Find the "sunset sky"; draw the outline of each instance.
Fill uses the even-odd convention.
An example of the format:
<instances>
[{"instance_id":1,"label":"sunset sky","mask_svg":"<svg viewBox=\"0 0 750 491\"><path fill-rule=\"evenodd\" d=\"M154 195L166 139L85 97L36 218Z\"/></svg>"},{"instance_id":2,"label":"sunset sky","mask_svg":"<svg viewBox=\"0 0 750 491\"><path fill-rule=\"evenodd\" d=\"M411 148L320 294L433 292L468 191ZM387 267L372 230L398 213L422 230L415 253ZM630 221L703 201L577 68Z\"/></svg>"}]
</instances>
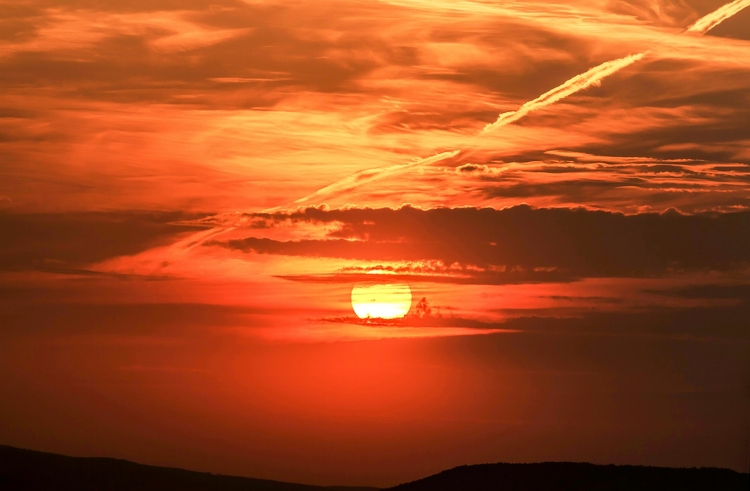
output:
<instances>
[{"instance_id":1,"label":"sunset sky","mask_svg":"<svg viewBox=\"0 0 750 491\"><path fill-rule=\"evenodd\" d=\"M597 463L726 467L747 472L750 455L750 12L750 0L321 0L316 2L261 0L0 0L0 444L82 456L105 456L211 472L316 484L388 486L464 464L491 462L585 461ZM411 312L402 319L359 319L352 305L352 288L412 290Z\"/></svg>"}]
</instances>

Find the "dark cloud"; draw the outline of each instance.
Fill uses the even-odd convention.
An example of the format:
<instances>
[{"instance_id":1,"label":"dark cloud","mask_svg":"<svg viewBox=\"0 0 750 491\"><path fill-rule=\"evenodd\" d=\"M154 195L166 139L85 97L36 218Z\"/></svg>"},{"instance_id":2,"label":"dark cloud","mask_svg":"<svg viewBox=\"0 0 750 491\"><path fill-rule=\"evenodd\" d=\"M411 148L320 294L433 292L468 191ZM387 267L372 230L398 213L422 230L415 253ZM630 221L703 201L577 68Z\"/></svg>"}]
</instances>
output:
<instances>
[{"instance_id":1,"label":"dark cloud","mask_svg":"<svg viewBox=\"0 0 750 491\"><path fill-rule=\"evenodd\" d=\"M717 165L712 168L717 171L728 172L735 172L744 174L745 173L750 173L750 165L736 165Z\"/></svg>"},{"instance_id":2,"label":"dark cloud","mask_svg":"<svg viewBox=\"0 0 750 491\"><path fill-rule=\"evenodd\" d=\"M500 184L482 189L488 197L525 198L540 196L561 196L573 202L578 202L580 197L586 196L593 200L601 201L604 194L621 186L631 184L635 181L641 183L640 179L630 179L619 180L603 180L581 179L551 183L543 183L523 182L509 185Z\"/></svg>"},{"instance_id":3,"label":"dark cloud","mask_svg":"<svg viewBox=\"0 0 750 491\"><path fill-rule=\"evenodd\" d=\"M750 198L743 186L731 185L736 179L724 179L727 183L718 183L712 184L713 178L706 179L705 182L675 182L679 177L663 183L656 183L644 178L633 178L609 176L609 179L596 180L590 179L569 180L550 183L519 182L510 184L499 182L490 186L484 185L481 191L489 198L526 198L551 197L562 206L571 203L592 203L599 207L613 206L615 209L619 203L632 202L636 193L639 206L649 206L662 209L672 207L687 211L711 209L719 205L750 206Z\"/></svg>"},{"instance_id":4,"label":"dark cloud","mask_svg":"<svg viewBox=\"0 0 750 491\"><path fill-rule=\"evenodd\" d=\"M79 267L121 255L134 254L155 246L167 244L180 234L197 230L196 226L172 223L195 216L176 212L102 212L98 213L40 214L22 214L0 213L0 269L7 270L38 269L62 269Z\"/></svg>"},{"instance_id":5,"label":"dark cloud","mask_svg":"<svg viewBox=\"0 0 750 491\"><path fill-rule=\"evenodd\" d=\"M534 209L525 205L502 210L467 208L421 210L413 208L328 210L311 208L291 214L267 215L263 218L320 223L338 223L341 227L322 240L280 241L255 237L212 243L233 249L269 254L330 257L353 259L395 261L439 260L446 264L456 263L524 271L550 270L588 276L629 275L640 276L659 275L674 270L726 269L740 267L750 262L750 213L684 215L674 212L631 215L582 209Z\"/></svg>"},{"instance_id":6,"label":"dark cloud","mask_svg":"<svg viewBox=\"0 0 750 491\"><path fill-rule=\"evenodd\" d=\"M371 269L381 271L390 271L397 269L399 273L389 274L385 279L390 282L402 280L414 284L422 282L455 284L453 285L470 284L475 285L479 284L490 285L540 283L551 282L569 282L578 278L574 273L554 270L526 270L519 268L511 268L505 271L482 270L463 268L444 268L443 274L426 274L418 268L395 268L384 266L379 266ZM383 278L373 279L373 275L362 273L354 273L340 272L340 273L316 275L279 275L278 277L292 281L308 283L345 284L377 283L382 282ZM350 259L362 259L357 256Z\"/></svg>"},{"instance_id":7,"label":"dark cloud","mask_svg":"<svg viewBox=\"0 0 750 491\"><path fill-rule=\"evenodd\" d=\"M715 160L719 162L748 161L744 153L745 143L750 137L750 127L747 123L750 119L747 92L745 88L729 87L725 90L718 89L694 90L687 91L673 86L677 80L668 77L636 76L628 81L628 88L616 95L635 107L652 108L644 111L644 117L651 117L651 111L660 122L659 127L643 128L630 128L626 131L618 130L606 132L605 143L588 144L580 147L580 151L602 155L631 155L648 156L663 159ZM710 75L714 79L739 80L747 79L747 74L741 77L735 69L732 73L719 71ZM693 76L687 85L692 88L704 85L702 78ZM615 96L610 90L601 89L604 97ZM675 112L674 115L660 114L660 109ZM585 106L587 101L575 101L578 105Z\"/></svg>"},{"instance_id":8,"label":"dark cloud","mask_svg":"<svg viewBox=\"0 0 750 491\"><path fill-rule=\"evenodd\" d=\"M657 309L647 312L625 312L609 313L601 312L565 317L530 315L510 319L504 324L504 328L518 330L529 333L544 333L632 337L650 336L680 337L686 340L706 340L733 339L742 342L743 349L750 355L750 335L747 329L747 324L750 320L750 303L745 301L733 306L672 309L667 308Z\"/></svg>"},{"instance_id":9,"label":"dark cloud","mask_svg":"<svg viewBox=\"0 0 750 491\"><path fill-rule=\"evenodd\" d=\"M427 317L420 317L412 315L397 319L362 319L350 316L320 319L324 322L346 324L365 325L376 329L379 327L460 327L482 329L495 329L509 331L504 322L487 322L478 320L452 316L443 316L441 313Z\"/></svg>"},{"instance_id":10,"label":"dark cloud","mask_svg":"<svg viewBox=\"0 0 750 491\"><path fill-rule=\"evenodd\" d=\"M596 143L586 142L576 147L580 151L602 155L633 155L663 159L667 158L702 159L721 161L747 161L744 142L750 138L750 101L746 84L749 79L746 67L707 63L702 61L649 57L635 67L608 79L599 87L593 87L572 96L564 103L531 114L516 124L527 127L551 127L585 125L587 134L598 136ZM643 125L636 122L624 110L631 110L632 114L641 116Z\"/></svg>"},{"instance_id":11,"label":"dark cloud","mask_svg":"<svg viewBox=\"0 0 750 491\"><path fill-rule=\"evenodd\" d=\"M29 302L30 298L20 291L19 295L26 301L17 303L0 305L0 322L3 326L3 336L25 336L37 334L66 336L80 334L121 335L148 335L186 332L184 330L222 326L233 326L248 320L249 316L267 314L273 311L248 307L185 303L159 304L99 304L77 303L47 303Z\"/></svg>"},{"instance_id":12,"label":"dark cloud","mask_svg":"<svg viewBox=\"0 0 750 491\"><path fill-rule=\"evenodd\" d=\"M586 312L580 309L544 309L520 310L511 317L503 321L490 322L456 316L446 312L422 317L410 315L402 319L360 319L356 317L339 317L321 319L327 322L374 326L429 327L464 327L482 329L496 329L525 334L547 334L569 336L661 337L687 341L738 341L750 355L750 335L745 327L750 319L750 296L746 287L742 293L744 300L737 305L712 307L654 309L647 312ZM602 299L594 297L587 301L612 303L618 299Z\"/></svg>"},{"instance_id":13,"label":"dark cloud","mask_svg":"<svg viewBox=\"0 0 750 491\"><path fill-rule=\"evenodd\" d=\"M686 27L694 22L699 18L699 14L684 0L610 0L607 6L612 12L624 15L628 15L653 24L662 26L679 27Z\"/></svg>"},{"instance_id":14,"label":"dark cloud","mask_svg":"<svg viewBox=\"0 0 750 491\"><path fill-rule=\"evenodd\" d=\"M727 117L728 110L732 109L743 115L748 110L737 103L748 100L746 76L747 68L743 66L707 63L701 60L648 57L640 61L636 69L624 71L609 79L599 87L594 87L571 97L577 106L586 106L594 103L601 104L616 103L620 106L673 108L694 106L706 115L711 115L710 107L722 108L722 120Z\"/></svg>"},{"instance_id":15,"label":"dark cloud","mask_svg":"<svg viewBox=\"0 0 750 491\"><path fill-rule=\"evenodd\" d=\"M750 304L750 284L713 284L711 285L694 285L687 287L677 288L679 289L664 290L656 292L660 294L685 298L718 299L728 299L741 300Z\"/></svg>"}]
</instances>

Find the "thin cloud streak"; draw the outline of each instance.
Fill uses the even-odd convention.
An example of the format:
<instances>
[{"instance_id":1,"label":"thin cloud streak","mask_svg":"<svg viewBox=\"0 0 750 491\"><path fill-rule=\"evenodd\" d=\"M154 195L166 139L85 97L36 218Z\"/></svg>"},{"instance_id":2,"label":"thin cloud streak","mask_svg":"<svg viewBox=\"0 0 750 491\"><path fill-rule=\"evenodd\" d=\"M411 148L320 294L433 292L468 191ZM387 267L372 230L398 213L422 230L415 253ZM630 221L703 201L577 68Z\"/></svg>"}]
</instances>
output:
<instances>
[{"instance_id":1,"label":"thin cloud streak","mask_svg":"<svg viewBox=\"0 0 750 491\"><path fill-rule=\"evenodd\" d=\"M641 53L606 62L588 71L569 80L534 100L526 103L519 110L504 113L500 115L495 123L488 124L483 130L482 135L495 129L517 121L532 112L550 105L591 86L600 84L603 79L642 59L648 52ZM686 30L690 32L705 33L750 5L750 0L737 0L724 6L700 19Z\"/></svg>"},{"instance_id":2,"label":"thin cloud streak","mask_svg":"<svg viewBox=\"0 0 750 491\"><path fill-rule=\"evenodd\" d=\"M645 56L648 52L644 52L604 63L582 74L575 77L537 98L524 104L519 110L501 114L496 122L488 125L483 129L482 134L488 133L494 129L517 121L532 112L552 104L593 85L599 84L601 80L627 66L631 65ZM456 151L443 153L407 164L400 164L383 168L367 169L351 175L337 182L323 188L310 195L296 200L294 204L301 204L319 196L353 189L363 184L377 180L398 171L417 166L426 165L455 156L461 151Z\"/></svg>"},{"instance_id":3,"label":"thin cloud streak","mask_svg":"<svg viewBox=\"0 0 750 491\"><path fill-rule=\"evenodd\" d=\"M455 151L445 152L426 158L416 160L406 164L396 164L388 167L368 169L360 171L323 188L305 197L299 199L294 202L296 204L301 204L312 199L328 195L353 189L361 185L413 167L427 165L456 156L461 151Z\"/></svg>"},{"instance_id":4,"label":"thin cloud streak","mask_svg":"<svg viewBox=\"0 0 750 491\"><path fill-rule=\"evenodd\" d=\"M517 110L500 114L497 120L493 123L486 125L481 132L480 136L499 128L518 121L530 113L553 104L589 87L599 85L603 79L620 71L645 57L650 51L646 51L603 63L583 73L572 78L535 99L524 104ZM360 185L374 181L406 168L430 164L457 155L460 151L448 152L407 164L396 165L384 168L369 169L358 172L294 202L300 204L322 195L354 189ZM750 0L736 0L703 17L687 30L704 34L750 5Z\"/></svg>"},{"instance_id":5,"label":"thin cloud streak","mask_svg":"<svg viewBox=\"0 0 750 491\"><path fill-rule=\"evenodd\" d=\"M687 32L694 32L704 34L726 20L738 13L742 10L750 6L750 0L735 0L735 1L725 5L722 7L700 19L687 29Z\"/></svg>"},{"instance_id":6,"label":"thin cloud streak","mask_svg":"<svg viewBox=\"0 0 750 491\"><path fill-rule=\"evenodd\" d=\"M600 84L603 79L642 59L648 53L645 52L606 62L570 79L564 83L522 106L516 111L507 112L500 115L496 122L486 125L481 134L483 134L521 119L532 112L550 105L591 86Z\"/></svg>"}]
</instances>

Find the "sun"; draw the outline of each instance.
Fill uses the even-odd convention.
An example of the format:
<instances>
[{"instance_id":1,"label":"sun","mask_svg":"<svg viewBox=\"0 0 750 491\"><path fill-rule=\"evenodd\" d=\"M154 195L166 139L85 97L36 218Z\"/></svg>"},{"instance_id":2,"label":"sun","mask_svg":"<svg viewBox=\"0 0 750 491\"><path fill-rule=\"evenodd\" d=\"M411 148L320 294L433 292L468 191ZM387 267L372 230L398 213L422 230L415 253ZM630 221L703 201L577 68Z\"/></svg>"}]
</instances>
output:
<instances>
[{"instance_id":1,"label":"sun","mask_svg":"<svg viewBox=\"0 0 750 491\"><path fill-rule=\"evenodd\" d=\"M403 283L377 283L375 284L359 284L354 286L351 293L351 301L355 314L362 319L372 318L383 319L394 319L406 317L411 307L412 295L410 287Z\"/></svg>"}]
</instances>

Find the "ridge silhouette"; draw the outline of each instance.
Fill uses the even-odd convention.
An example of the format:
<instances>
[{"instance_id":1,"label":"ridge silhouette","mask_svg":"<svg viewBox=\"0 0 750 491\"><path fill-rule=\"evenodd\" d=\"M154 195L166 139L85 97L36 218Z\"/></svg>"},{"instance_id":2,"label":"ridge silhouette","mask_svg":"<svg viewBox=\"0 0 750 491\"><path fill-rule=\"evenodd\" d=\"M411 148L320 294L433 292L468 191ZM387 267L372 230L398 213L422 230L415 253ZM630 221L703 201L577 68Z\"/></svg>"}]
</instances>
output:
<instances>
[{"instance_id":1,"label":"ridge silhouette","mask_svg":"<svg viewBox=\"0 0 750 491\"><path fill-rule=\"evenodd\" d=\"M213 474L174 468L151 466L114 458L84 457L71 457L57 454L41 452L0 445L0 491L43 491L47 490L64 491L193 491L376 491L378 488L334 486L330 487L296 484L269 480Z\"/></svg>"},{"instance_id":2,"label":"ridge silhouette","mask_svg":"<svg viewBox=\"0 0 750 491\"><path fill-rule=\"evenodd\" d=\"M456 467L422 479L398 485L383 491L653 491L747 491L750 487L750 475L727 469L711 468L673 468L562 462L547 462L527 464L485 464ZM277 491L379 491L373 487L317 486L191 471L182 469L144 465L121 459L73 457L0 445L0 491L37 491L41 490L72 491Z\"/></svg>"},{"instance_id":3,"label":"ridge silhouette","mask_svg":"<svg viewBox=\"0 0 750 491\"><path fill-rule=\"evenodd\" d=\"M598 465L587 463L557 462L524 464L508 464L502 463L461 466L412 482L399 485L385 491L588 491L746 491L750 488L748 476L728 469L710 468L673 468L623 465Z\"/></svg>"}]
</instances>

